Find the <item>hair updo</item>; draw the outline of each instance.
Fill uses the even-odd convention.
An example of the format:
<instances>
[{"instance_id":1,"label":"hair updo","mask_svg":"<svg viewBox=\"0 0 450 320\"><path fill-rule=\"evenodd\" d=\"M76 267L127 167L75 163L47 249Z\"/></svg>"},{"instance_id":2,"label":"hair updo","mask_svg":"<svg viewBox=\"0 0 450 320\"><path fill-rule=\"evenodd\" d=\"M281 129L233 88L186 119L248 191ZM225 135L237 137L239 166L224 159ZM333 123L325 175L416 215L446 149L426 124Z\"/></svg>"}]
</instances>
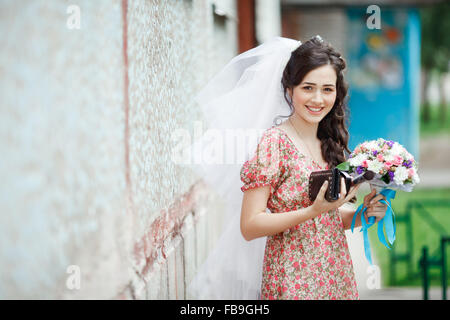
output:
<instances>
[{"instance_id":1,"label":"hair updo","mask_svg":"<svg viewBox=\"0 0 450 320\"><path fill-rule=\"evenodd\" d=\"M336 50L328 43L322 40L317 36L303 43L295 50L291 54L291 56L283 72L281 83L283 87L284 97L288 104L292 114L285 116L278 116L275 120L276 125L278 117L289 117L293 115L295 110L288 92L288 88L292 89L301 83L306 74L317 68L328 64L332 66L335 71L337 76L336 85L336 99L331 111L319 122L317 133L317 137L321 142L321 151L324 159L332 168L340 163L345 161L345 151L349 153L348 144L349 136L346 121L348 121L348 109L346 100L347 96L348 86L344 79L343 71L346 67L346 62Z\"/></svg>"}]
</instances>

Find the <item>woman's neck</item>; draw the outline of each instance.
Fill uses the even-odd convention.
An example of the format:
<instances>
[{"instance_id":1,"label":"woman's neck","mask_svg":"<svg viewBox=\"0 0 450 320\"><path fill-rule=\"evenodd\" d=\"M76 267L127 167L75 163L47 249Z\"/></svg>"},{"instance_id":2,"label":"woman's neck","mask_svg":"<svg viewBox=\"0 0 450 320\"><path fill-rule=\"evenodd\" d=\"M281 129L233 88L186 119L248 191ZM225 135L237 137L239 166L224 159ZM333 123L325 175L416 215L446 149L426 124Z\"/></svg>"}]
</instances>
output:
<instances>
[{"instance_id":1,"label":"woman's neck","mask_svg":"<svg viewBox=\"0 0 450 320\"><path fill-rule=\"evenodd\" d=\"M300 117L294 113L289 119L290 123L303 140L307 141L312 142L317 140L317 137L318 123L309 123L304 120Z\"/></svg>"}]
</instances>

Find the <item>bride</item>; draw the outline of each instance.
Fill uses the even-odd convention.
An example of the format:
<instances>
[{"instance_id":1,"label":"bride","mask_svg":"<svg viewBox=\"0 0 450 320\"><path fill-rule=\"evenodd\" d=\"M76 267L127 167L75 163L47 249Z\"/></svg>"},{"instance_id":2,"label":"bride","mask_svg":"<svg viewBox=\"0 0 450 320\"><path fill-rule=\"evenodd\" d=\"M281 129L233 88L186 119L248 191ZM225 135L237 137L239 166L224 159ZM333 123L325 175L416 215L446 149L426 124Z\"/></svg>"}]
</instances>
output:
<instances>
[{"instance_id":1,"label":"bride","mask_svg":"<svg viewBox=\"0 0 450 320\"><path fill-rule=\"evenodd\" d=\"M251 128L262 129L261 137L245 151L245 163L239 164L240 170L233 166L211 167L203 166L199 171L212 186L220 185L219 192L228 200L227 223L217 245L200 268L187 290L196 299L359 299L351 258L344 231L350 228L352 216L356 211L345 206L346 202L354 201L358 186L347 191L342 180L340 198L332 203L324 199L327 185L325 181L314 203L310 201L308 195L308 181L310 172L329 169L345 161L345 152L349 153L346 121L348 117L346 106L347 88L343 72L347 64L339 53L318 35L303 43L290 39L277 37L234 58L196 97L210 125L219 128ZM377 201L384 197L373 190L363 198L368 209L365 218L373 216L380 221L386 210L385 206ZM362 225L360 219L355 226ZM236 189L242 193L239 198ZM237 207L236 198L241 204Z\"/></svg>"}]
</instances>

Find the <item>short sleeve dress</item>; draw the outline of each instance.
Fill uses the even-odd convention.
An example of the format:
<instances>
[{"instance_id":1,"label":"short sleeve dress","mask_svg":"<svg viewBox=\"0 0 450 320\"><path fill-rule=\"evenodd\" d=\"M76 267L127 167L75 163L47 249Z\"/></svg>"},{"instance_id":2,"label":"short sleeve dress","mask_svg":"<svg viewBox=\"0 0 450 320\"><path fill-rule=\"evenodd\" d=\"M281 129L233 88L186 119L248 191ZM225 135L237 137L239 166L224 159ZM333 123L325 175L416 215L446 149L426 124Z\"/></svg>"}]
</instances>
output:
<instances>
[{"instance_id":1,"label":"short sleeve dress","mask_svg":"<svg viewBox=\"0 0 450 320\"><path fill-rule=\"evenodd\" d=\"M275 235L267 236L263 265L261 291L261 299L359 299L352 262L349 251L342 220L338 210L331 210ZM249 189L270 185L270 196L267 203L267 208L274 214L279 214L307 207L312 204L308 196L308 179L312 171L328 169L328 167L322 168L314 161L300 152L286 133L275 125L264 132L259 142L254 156L243 164L240 173L241 181L245 184L240 188L243 192Z\"/></svg>"}]
</instances>

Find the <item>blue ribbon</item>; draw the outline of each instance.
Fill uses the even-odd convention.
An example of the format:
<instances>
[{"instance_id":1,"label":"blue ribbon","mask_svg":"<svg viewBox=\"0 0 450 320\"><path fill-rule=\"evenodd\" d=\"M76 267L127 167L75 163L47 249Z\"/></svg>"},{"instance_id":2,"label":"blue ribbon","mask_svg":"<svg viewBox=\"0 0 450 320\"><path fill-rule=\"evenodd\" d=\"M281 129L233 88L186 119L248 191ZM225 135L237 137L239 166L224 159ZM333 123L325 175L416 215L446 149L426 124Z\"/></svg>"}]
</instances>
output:
<instances>
[{"instance_id":1,"label":"blue ribbon","mask_svg":"<svg viewBox=\"0 0 450 320\"><path fill-rule=\"evenodd\" d=\"M387 205L385 216L378 222L378 230L377 228L378 240L390 250L391 248L386 241L383 230L385 229L389 244L392 246L395 240L396 229L395 220L395 216L391 206L391 199L395 199L396 192L391 189L384 189L379 193L384 196L386 200L382 199L378 201ZM375 222L375 217L368 217L368 222L367 224L364 217L364 213L367 209L362 203L357 209L352 219L351 228L352 234L358 214L361 214L361 232L363 232L364 244L365 255L370 264L373 265L372 261L371 254L370 244L368 236L368 230Z\"/></svg>"}]
</instances>

